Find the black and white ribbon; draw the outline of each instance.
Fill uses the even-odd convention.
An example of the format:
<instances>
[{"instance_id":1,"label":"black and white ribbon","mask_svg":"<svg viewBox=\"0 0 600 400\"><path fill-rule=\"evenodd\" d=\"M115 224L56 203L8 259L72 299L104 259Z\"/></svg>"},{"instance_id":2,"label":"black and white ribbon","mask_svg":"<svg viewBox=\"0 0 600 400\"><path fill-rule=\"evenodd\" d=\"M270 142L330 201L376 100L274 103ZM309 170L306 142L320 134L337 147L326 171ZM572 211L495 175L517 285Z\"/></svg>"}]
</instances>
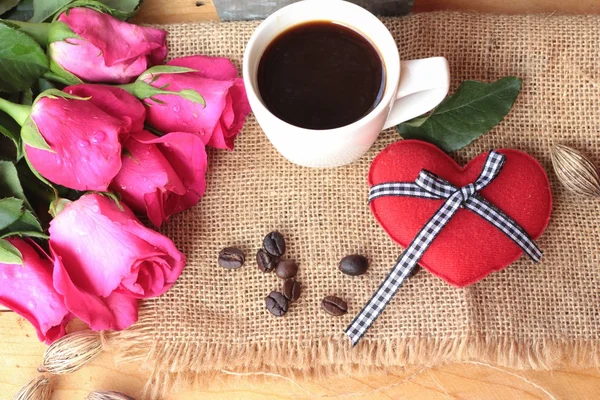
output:
<instances>
[{"instance_id":1,"label":"black and white ribbon","mask_svg":"<svg viewBox=\"0 0 600 400\"><path fill-rule=\"evenodd\" d=\"M438 200L445 199L444 203L425 225L398 259L395 265L386 278L368 302L347 328L346 333L354 345L356 345L398 290L438 234L458 210L463 207L477 214L499 229L512 240L535 262L539 262L542 253L526 232L510 217L477 193L491 183L500 172L506 161L506 157L495 151L490 151L481 173L475 182L459 188L430 172L425 170L421 171L415 182L396 182L379 184L372 187L369 196L369 201L384 196L404 196L425 198Z\"/></svg>"}]
</instances>

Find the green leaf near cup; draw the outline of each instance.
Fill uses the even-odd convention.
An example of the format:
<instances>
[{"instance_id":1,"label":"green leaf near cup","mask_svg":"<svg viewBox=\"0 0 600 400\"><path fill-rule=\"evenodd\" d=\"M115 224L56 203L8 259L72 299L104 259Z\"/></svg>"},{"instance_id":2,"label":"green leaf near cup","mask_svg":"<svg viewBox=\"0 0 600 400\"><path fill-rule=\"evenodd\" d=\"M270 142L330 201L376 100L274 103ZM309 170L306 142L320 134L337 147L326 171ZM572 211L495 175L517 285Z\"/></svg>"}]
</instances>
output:
<instances>
[{"instance_id":1,"label":"green leaf near cup","mask_svg":"<svg viewBox=\"0 0 600 400\"><path fill-rule=\"evenodd\" d=\"M397 128L400 135L405 139L417 139L429 142L448 152L458 150L468 145L474 140L490 130L501 122L511 109L521 89L522 80L516 77L508 76L491 83L472 81L463 81L454 94L448 97L430 113L425 116L416 118L398 125Z\"/></svg>"}]
</instances>

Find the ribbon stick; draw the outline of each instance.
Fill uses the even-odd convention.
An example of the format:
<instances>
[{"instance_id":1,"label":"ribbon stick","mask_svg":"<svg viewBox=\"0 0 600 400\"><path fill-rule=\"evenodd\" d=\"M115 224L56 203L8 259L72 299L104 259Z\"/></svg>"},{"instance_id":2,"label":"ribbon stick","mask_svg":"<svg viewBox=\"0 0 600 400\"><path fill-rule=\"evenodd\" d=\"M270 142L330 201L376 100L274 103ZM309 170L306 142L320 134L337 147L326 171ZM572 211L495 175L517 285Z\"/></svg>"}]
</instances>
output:
<instances>
[{"instance_id":1,"label":"ribbon stick","mask_svg":"<svg viewBox=\"0 0 600 400\"><path fill-rule=\"evenodd\" d=\"M475 213L499 229L512 240L535 262L539 262L542 253L526 232L510 217L478 194L478 192L490 184L500 172L506 161L506 156L491 150L487 157L481 173L475 182L458 188L445 180L426 170L421 171L415 182L400 182L384 183L373 186L370 191L369 202L381 196L405 196L446 200L443 204L429 220L397 260L395 265L375 293L347 328L345 332L351 340L353 345L357 344L368 329L382 312L439 233L456 213L459 208L463 207Z\"/></svg>"}]
</instances>

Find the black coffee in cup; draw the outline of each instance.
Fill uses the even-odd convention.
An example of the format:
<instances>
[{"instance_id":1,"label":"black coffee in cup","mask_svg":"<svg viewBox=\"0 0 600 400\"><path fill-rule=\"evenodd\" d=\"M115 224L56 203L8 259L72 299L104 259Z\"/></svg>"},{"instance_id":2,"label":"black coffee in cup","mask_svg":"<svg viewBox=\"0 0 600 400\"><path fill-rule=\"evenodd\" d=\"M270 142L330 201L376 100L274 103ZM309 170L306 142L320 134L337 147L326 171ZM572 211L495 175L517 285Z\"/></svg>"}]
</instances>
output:
<instances>
[{"instance_id":1,"label":"black coffee in cup","mask_svg":"<svg viewBox=\"0 0 600 400\"><path fill-rule=\"evenodd\" d=\"M373 110L381 100L385 87L385 66L377 49L366 37L351 28L329 21L314 21L292 27L277 36L267 47L260 60L257 79L259 92L264 104L275 116L292 125L308 129L321 130L341 127L357 121Z\"/></svg>"}]
</instances>

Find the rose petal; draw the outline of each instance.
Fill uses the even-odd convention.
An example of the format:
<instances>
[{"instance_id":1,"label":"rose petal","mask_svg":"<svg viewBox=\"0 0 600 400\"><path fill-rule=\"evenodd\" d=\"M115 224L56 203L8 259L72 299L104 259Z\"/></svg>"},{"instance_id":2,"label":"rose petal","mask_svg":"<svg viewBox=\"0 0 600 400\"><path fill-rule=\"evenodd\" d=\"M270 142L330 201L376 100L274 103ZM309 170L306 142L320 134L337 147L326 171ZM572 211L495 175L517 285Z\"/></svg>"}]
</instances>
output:
<instances>
[{"instance_id":1,"label":"rose petal","mask_svg":"<svg viewBox=\"0 0 600 400\"><path fill-rule=\"evenodd\" d=\"M150 55L151 63L156 64L161 63L167 52L165 41L167 32L163 30L131 24L119 20L107 14L98 12L88 8L73 8L59 16L58 20L67 24L72 31L101 50L106 65L110 67L118 63L132 62L146 55Z\"/></svg>"},{"instance_id":2,"label":"rose petal","mask_svg":"<svg viewBox=\"0 0 600 400\"><path fill-rule=\"evenodd\" d=\"M198 55L176 58L171 60L166 64L169 65L185 67L197 70L197 74L201 77L217 80L231 80L237 77L238 73L237 69L229 59L222 57L213 57Z\"/></svg>"},{"instance_id":3,"label":"rose petal","mask_svg":"<svg viewBox=\"0 0 600 400\"><path fill-rule=\"evenodd\" d=\"M145 108L141 102L135 97L123 89L117 87L105 85L84 84L69 86L63 89L64 92L85 98L90 97L89 101L107 114L120 119L128 124L127 131L132 132L137 132L143 130L146 113Z\"/></svg>"},{"instance_id":4,"label":"rose petal","mask_svg":"<svg viewBox=\"0 0 600 400\"><path fill-rule=\"evenodd\" d=\"M70 275L64 267L61 257L56 254L51 243L51 249L54 259L54 269L53 280L56 290L64 296L66 307L75 315L80 319L89 325L91 329L96 331L107 330L122 330L127 328L137 321L138 315L138 300L119 293L112 293L105 297L94 295L83 290L72 281Z\"/></svg>"},{"instance_id":5,"label":"rose petal","mask_svg":"<svg viewBox=\"0 0 600 400\"><path fill-rule=\"evenodd\" d=\"M207 156L201 139L190 133L174 132L161 137L157 137L146 131L132 135L125 146L131 152L131 157L123 156L123 168L115 178L111 188L121 194L124 200L139 212L145 211L153 224L159 226L172 215L183 211L197 204L204 192L206 187L205 176L207 165Z\"/></svg>"},{"instance_id":6,"label":"rose petal","mask_svg":"<svg viewBox=\"0 0 600 400\"><path fill-rule=\"evenodd\" d=\"M67 324L73 317L64 304L63 298L52 286L52 265L45 255L41 257L31 245L22 239L16 238L11 238L7 240L20 251L23 257L24 265L14 264L0 264L0 303L28 320L35 327L39 339L49 344L66 334L65 328Z\"/></svg>"},{"instance_id":7,"label":"rose petal","mask_svg":"<svg viewBox=\"0 0 600 400\"><path fill-rule=\"evenodd\" d=\"M131 62L114 64L110 66L106 66L102 51L91 43L87 41L79 39L72 38L67 41L61 41L50 43L48 52L51 58L56 61L59 66L80 78L88 82L98 83L102 82L107 83L129 83L142 73L149 67L145 57L138 58Z\"/></svg>"},{"instance_id":8,"label":"rose petal","mask_svg":"<svg viewBox=\"0 0 600 400\"><path fill-rule=\"evenodd\" d=\"M117 174L121 166L121 145L118 138L127 133L127 124L101 110L91 101L43 97L37 101L32 110L31 117L53 152L25 146L26 153L33 167L45 177L53 182L73 189L105 191L113 177Z\"/></svg>"},{"instance_id":9,"label":"rose petal","mask_svg":"<svg viewBox=\"0 0 600 400\"><path fill-rule=\"evenodd\" d=\"M164 279L160 282L162 286L160 290L155 290L154 285L142 288L145 294L138 296L144 298L157 296L167 291L173 284L181 273L185 265L185 256L179 252L171 240L162 235L143 226L126 206L122 204L123 210L119 209L113 200L96 194L88 194L69 204L50 223L50 245L55 255L60 258L63 268L73 285L86 294L107 298L115 291L136 297L140 293L128 293L118 289L123 281L127 282L131 280L131 275L136 274L135 267L143 260L162 260L155 265L163 269ZM65 290L66 299L75 292Z\"/></svg>"}]
</instances>

